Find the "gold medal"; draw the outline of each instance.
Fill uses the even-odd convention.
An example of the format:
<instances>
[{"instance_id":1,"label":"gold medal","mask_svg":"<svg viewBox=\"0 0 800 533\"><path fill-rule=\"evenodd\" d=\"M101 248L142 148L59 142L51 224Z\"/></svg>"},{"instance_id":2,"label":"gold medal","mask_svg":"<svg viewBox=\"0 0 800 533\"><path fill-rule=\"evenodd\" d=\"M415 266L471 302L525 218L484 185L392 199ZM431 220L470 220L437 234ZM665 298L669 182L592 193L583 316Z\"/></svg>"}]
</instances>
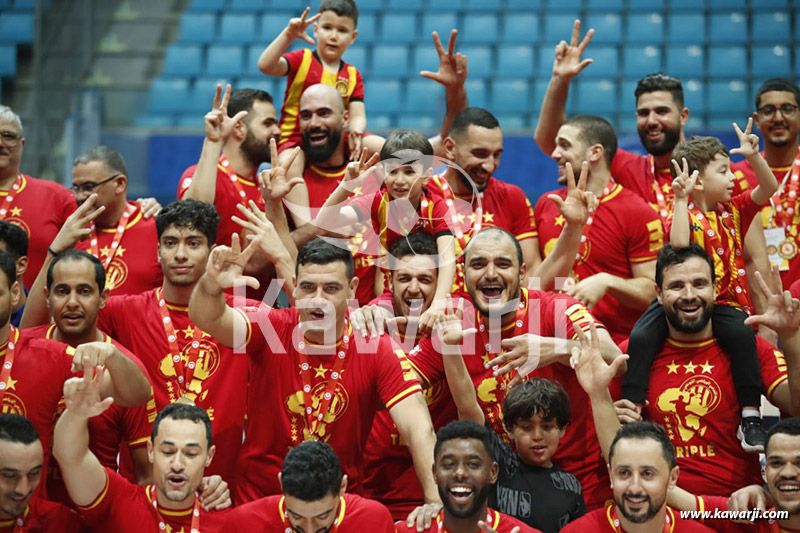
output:
<instances>
[{"instance_id":1,"label":"gold medal","mask_svg":"<svg viewBox=\"0 0 800 533\"><path fill-rule=\"evenodd\" d=\"M194 405L194 401L189 396L184 394L184 395L179 398L175 403L191 405Z\"/></svg>"},{"instance_id":2,"label":"gold medal","mask_svg":"<svg viewBox=\"0 0 800 533\"><path fill-rule=\"evenodd\" d=\"M781 257L786 260L790 260L797 256L798 251L797 244L791 239L786 239L780 243L778 248L778 252Z\"/></svg>"}]
</instances>

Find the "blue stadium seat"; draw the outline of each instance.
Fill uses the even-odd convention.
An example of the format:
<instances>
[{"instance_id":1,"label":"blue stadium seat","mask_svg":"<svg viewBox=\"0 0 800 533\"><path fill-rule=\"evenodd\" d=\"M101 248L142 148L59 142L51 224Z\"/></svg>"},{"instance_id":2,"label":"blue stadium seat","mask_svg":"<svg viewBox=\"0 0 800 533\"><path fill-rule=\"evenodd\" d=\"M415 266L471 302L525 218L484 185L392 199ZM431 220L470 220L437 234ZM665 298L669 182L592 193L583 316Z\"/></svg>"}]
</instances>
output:
<instances>
[{"instance_id":1,"label":"blue stadium seat","mask_svg":"<svg viewBox=\"0 0 800 533\"><path fill-rule=\"evenodd\" d=\"M570 12L573 17L573 19L578 17L579 13L582 8L583 0L544 0L545 5L544 9L549 12Z\"/></svg>"},{"instance_id":2,"label":"blue stadium seat","mask_svg":"<svg viewBox=\"0 0 800 533\"><path fill-rule=\"evenodd\" d=\"M202 66L203 56L201 47L194 45L171 45L166 51L164 64L163 75L168 76L193 76L199 74L202 70Z\"/></svg>"},{"instance_id":3,"label":"blue stadium seat","mask_svg":"<svg viewBox=\"0 0 800 533\"><path fill-rule=\"evenodd\" d=\"M587 9L589 13L612 11L621 11L623 7L623 3L622 0L587 0Z\"/></svg>"},{"instance_id":4,"label":"blue stadium seat","mask_svg":"<svg viewBox=\"0 0 800 533\"><path fill-rule=\"evenodd\" d=\"M619 53L616 46L591 46L586 53L586 57L591 58L595 61L581 73L581 78L616 78L619 73ZM549 65L552 70L552 58Z\"/></svg>"},{"instance_id":5,"label":"blue stadium seat","mask_svg":"<svg viewBox=\"0 0 800 533\"><path fill-rule=\"evenodd\" d=\"M766 8L773 8L777 10L784 10L788 9L787 0L757 0L757 6L759 9ZM753 6L755 9L756 5Z\"/></svg>"},{"instance_id":6,"label":"blue stadium seat","mask_svg":"<svg viewBox=\"0 0 800 533\"><path fill-rule=\"evenodd\" d=\"M475 77L488 77L492 76L494 61L492 55L492 50L491 46L476 45L460 47L461 52L465 54L468 58L468 66L470 78Z\"/></svg>"},{"instance_id":7,"label":"blue stadium seat","mask_svg":"<svg viewBox=\"0 0 800 533\"><path fill-rule=\"evenodd\" d=\"M209 76L229 76L233 77L240 76L243 71L243 50L241 46L229 45L209 45L207 52L205 74Z\"/></svg>"},{"instance_id":8,"label":"blue stadium seat","mask_svg":"<svg viewBox=\"0 0 800 533\"><path fill-rule=\"evenodd\" d=\"M412 79L408 81L407 86L404 110L405 113L438 113L443 116L445 108L444 93L440 85L425 79Z\"/></svg>"},{"instance_id":9,"label":"blue stadium seat","mask_svg":"<svg viewBox=\"0 0 800 533\"><path fill-rule=\"evenodd\" d=\"M748 4L747 0L709 0L709 9L713 11L722 11L745 10Z\"/></svg>"},{"instance_id":10,"label":"blue stadium seat","mask_svg":"<svg viewBox=\"0 0 800 533\"><path fill-rule=\"evenodd\" d=\"M547 44L543 44L538 47L536 66L536 70L537 76L546 79L551 78L554 59L554 50L555 44Z\"/></svg>"},{"instance_id":11,"label":"blue stadium seat","mask_svg":"<svg viewBox=\"0 0 800 533\"><path fill-rule=\"evenodd\" d=\"M301 14L289 11L268 11L261 16L260 33L260 41L268 43L275 39L286 27L290 19ZM310 26L307 32L313 39L313 31Z\"/></svg>"},{"instance_id":12,"label":"blue stadium seat","mask_svg":"<svg viewBox=\"0 0 800 533\"><path fill-rule=\"evenodd\" d=\"M621 85L620 100L620 108L624 113L630 110L630 114L634 114L633 112L636 106L635 91L639 78L624 79Z\"/></svg>"},{"instance_id":13,"label":"blue stadium seat","mask_svg":"<svg viewBox=\"0 0 800 533\"><path fill-rule=\"evenodd\" d=\"M363 71L368 65L368 48L365 46L360 46L356 44L348 48L343 57L344 61L354 66L362 72L362 78L363 76Z\"/></svg>"},{"instance_id":14,"label":"blue stadium seat","mask_svg":"<svg viewBox=\"0 0 800 533\"><path fill-rule=\"evenodd\" d=\"M629 43L650 43L659 44L663 41L664 29L663 16L658 13L653 12L649 13L632 13L627 18L627 26L625 39Z\"/></svg>"},{"instance_id":15,"label":"blue stadium seat","mask_svg":"<svg viewBox=\"0 0 800 533\"><path fill-rule=\"evenodd\" d=\"M662 70L661 63L661 52L659 47L655 46L627 46L623 53L623 72L626 77L639 77Z\"/></svg>"},{"instance_id":16,"label":"blue stadium seat","mask_svg":"<svg viewBox=\"0 0 800 533\"><path fill-rule=\"evenodd\" d=\"M413 50L413 61L412 65L413 73L417 73L422 70L426 70L435 72L438 68L439 63L438 54L434 46L426 44L417 44ZM470 78L472 73L472 61L470 57L468 66L469 70Z\"/></svg>"},{"instance_id":17,"label":"blue stadium seat","mask_svg":"<svg viewBox=\"0 0 800 533\"><path fill-rule=\"evenodd\" d=\"M705 16L701 13L682 13L678 14L670 14L668 18L668 24L667 41L671 44L702 44L705 39Z\"/></svg>"},{"instance_id":18,"label":"blue stadium seat","mask_svg":"<svg viewBox=\"0 0 800 533\"><path fill-rule=\"evenodd\" d=\"M267 76L261 76L259 77L245 77L239 78L233 86L234 89L245 88L249 88L263 90L269 93L273 98L276 109L280 109L280 105L282 105L285 86L285 79L281 78L273 79Z\"/></svg>"},{"instance_id":19,"label":"blue stadium seat","mask_svg":"<svg viewBox=\"0 0 800 533\"><path fill-rule=\"evenodd\" d=\"M363 14L359 13L359 18L357 27L358 33L356 42L360 44L370 44L376 40L377 28L376 16L373 14Z\"/></svg>"},{"instance_id":20,"label":"blue stadium seat","mask_svg":"<svg viewBox=\"0 0 800 533\"><path fill-rule=\"evenodd\" d=\"M774 12L770 13L753 13L752 18L752 34L751 38L753 43L788 43L791 37L790 28L790 17L788 13L782 12Z\"/></svg>"},{"instance_id":21,"label":"blue stadium seat","mask_svg":"<svg viewBox=\"0 0 800 533\"><path fill-rule=\"evenodd\" d=\"M617 13L604 13L590 12L589 16L582 23L581 29L584 34L590 28L595 28L595 33L592 39L592 44L587 52L590 58L595 44L615 44L619 43L622 35L622 17Z\"/></svg>"},{"instance_id":22,"label":"blue stadium seat","mask_svg":"<svg viewBox=\"0 0 800 533\"><path fill-rule=\"evenodd\" d=\"M16 74L16 45L0 45L0 76L12 76Z\"/></svg>"},{"instance_id":23,"label":"blue stadium seat","mask_svg":"<svg viewBox=\"0 0 800 533\"><path fill-rule=\"evenodd\" d=\"M228 13L224 13L221 18L219 37L217 42L227 44L248 44L256 41L256 17L248 14Z\"/></svg>"},{"instance_id":24,"label":"blue stadium seat","mask_svg":"<svg viewBox=\"0 0 800 533\"><path fill-rule=\"evenodd\" d=\"M731 12L727 12L713 13L710 18L709 31L709 40L710 44L721 44L725 43L740 44L746 40L748 33L747 16L742 12L735 11Z\"/></svg>"},{"instance_id":25,"label":"blue stadium seat","mask_svg":"<svg viewBox=\"0 0 800 533\"><path fill-rule=\"evenodd\" d=\"M359 14L363 11L372 12L381 11L384 6L384 0L361 0L358 2ZM275 1L281 1L279 0L272 0Z\"/></svg>"},{"instance_id":26,"label":"blue stadium seat","mask_svg":"<svg viewBox=\"0 0 800 533\"><path fill-rule=\"evenodd\" d=\"M387 44L381 44L375 46L372 51L372 66L371 73L373 76L394 77L403 77L408 74L409 66L408 49L405 45Z\"/></svg>"},{"instance_id":27,"label":"blue stadium seat","mask_svg":"<svg viewBox=\"0 0 800 533\"><path fill-rule=\"evenodd\" d=\"M461 11L465 9L466 5L466 0L437 0L430 3L428 9L431 11L439 11L450 12Z\"/></svg>"},{"instance_id":28,"label":"blue stadium seat","mask_svg":"<svg viewBox=\"0 0 800 533\"><path fill-rule=\"evenodd\" d=\"M665 8L665 0L650 0L646 2L630 2L628 8L632 12L650 12L663 11Z\"/></svg>"},{"instance_id":29,"label":"blue stadium seat","mask_svg":"<svg viewBox=\"0 0 800 533\"><path fill-rule=\"evenodd\" d=\"M391 115L382 114L378 114L370 112L369 117L369 128L376 130L387 130L391 129L396 125Z\"/></svg>"},{"instance_id":30,"label":"blue stadium seat","mask_svg":"<svg viewBox=\"0 0 800 533\"><path fill-rule=\"evenodd\" d=\"M217 17L215 13L206 12L204 13L186 13L182 16L180 21L178 41L180 43L194 44L199 43L203 44L213 42L216 38Z\"/></svg>"},{"instance_id":31,"label":"blue stadium seat","mask_svg":"<svg viewBox=\"0 0 800 533\"><path fill-rule=\"evenodd\" d=\"M530 107L530 88L529 83L526 79L502 78L491 80L491 90L490 111L500 113L505 112L524 113L528 111Z\"/></svg>"},{"instance_id":32,"label":"blue stadium seat","mask_svg":"<svg viewBox=\"0 0 800 533\"><path fill-rule=\"evenodd\" d=\"M577 15L557 12L553 13L547 12L543 19L544 37L543 43L554 46L562 40L568 40L571 35L574 22Z\"/></svg>"},{"instance_id":33,"label":"blue stadium seat","mask_svg":"<svg viewBox=\"0 0 800 533\"><path fill-rule=\"evenodd\" d=\"M212 108L213 100L217 84L221 84L223 93L227 83L231 83L231 79L202 77L195 80L189 92L189 103L186 109L199 117L202 123L202 117ZM233 89L237 87L232 84Z\"/></svg>"},{"instance_id":34,"label":"blue stadium seat","mask_svg":"<svg viewBox=\"0 0 800 533\"><path fill-rule=\"evenodd\" d=\"M236 11L252 13L259 11L263 11L268 8L268 4L267 0L229 0L227 10L225 11Z\"/></svg>"},{"instance_id":35,"label":"blue stadium seat","mask_svg":"<svg viewBox=\"0 0 800 533\"><path fill-rule=\"evenodd\" d=\"M747 89L744 83L738 80L725 81L717 80L708 82L708 94L707 109L710 114L739 114L739 116L746 116L747 111L750 107L747 100Z\"/></svg>"},{"instance_id":36,"label":"blue stadium seat","mask_svg":"<svg viewBox=\"0 0 800 533\"><path fill-rule=\"evenodd\" d=\"M459 32L459 40L464 43L484 43L491 44L498 40L498 19L496 14L483 14L467 13L464 17L462 22L463 32L463 38L461 32Z\"/></svg>"},{"instance_id":37,"label":"blue stadium seat","mask_svg":"<svg viewBox=\"0 0 800 533\"><path fill-rule=\"evenodd\" d=\"M224 10L225 6L225 0L191 0L187 9L188 12L195 11Z\"/></svg>"},{"instance_id":38,"label":"blue stadium seat","mask_svg":"<svg viewBox=\"0 0 800 533\"><path fill-rule=\"evenodd\" d=\"M669 0L668 9L670 11L688 11L701 13L705 8L705 0Z\"/></svg>"},{"instance_id":39,"label":"blue stadium seat","mask_svg":"<svg viewBox=\"0 0 800 533\"><path fill-rule=\"evenodd\" d=\"M615 80L607 79L592 80L586 79L581 79L578 84L577 91L577 97L579 113L584 114L591 114L607 116L616 112L619 101L617 87Z\"/></svg>"},{"instance_id":40,"label":"blue stadium seat","mask_svg":"<svg viewBox=\"0 0 800 533\"><path fill-rule=\"evenodd\" d=\"M534 53L533 46L520 44L512 45L507 44L498 46L497 59L497 68L496 75L500 77L529 77L534 75Z\"/></svg>"},{"instance_id":41,"label":"blue stadium seat","mask_svg":"<svg viewBox=\"0 0 800 533\"><path fill-rule=\"evenodd\" d=\"M457 16L453 13L429 12L422 13L422 31L420 37L421 40L429 39L433 31L436 31L443 42L443 46L447 47L447 40L452 29L458 27Z\"/></svg>"},{"instance_id":42,"label":"blue stadium seat","mask_svg":"<svg viewBox=\"0 0 800 533\"><path fill-rule=\"evenodd\" d=\"M296 16L300 16L305 8L311 4L305 0L265 0L268 5L269 3L269 10L292 10L296 12ZM314 7L312 7L311 15L315 14Z\"/></svg>"},{"instance_id":43,"label":"blue stadium seat","mask_svg":"<svg viewBox=\"0 0 800 533\"><path fill-rule=\"evenodd\" d=\"M423 0L388 0L387 12L407 11L411 10L416 11L423 9ZM360 2L358 5L360 6Z\"/></svg>"},{"instance_id":44,"label":"blue stadium seat","mask_svg":"<svg viewBox=\"0 0 800 533\"><path fill-rule=\"evenodd\" d=\"M705 88L703 82L698 80L683 80L684 98L684 106L688 108L691 112L690 116L694 115L701 116L706 108Z\"/></svg>"},{"instance_id":45,"label":"blue stadium seat","mask_svg":"<svg viewBox=\"0 0 800 533\"><path fill-rule=\"evenodd\" d=\"M791 70L790 55L790 51L786 46L773 45L767 46L752 46L751 51L752 56L751 67L751 75L755 77L759 76L763 77L768 76L788 76Z\"/></svg>"},{"instance_id":46,"label":"blue stadium seat","mask_svg":"<svg viewBox=\"0 0 800 533\"><path fill-rule=\"evenodd\" d=\"M252 76L263 76L265 75L259 71L257 63L260 56L264 49L264 46L260 44L255 44L248 47L247 50L245 68L243 72L245 75Z\"/></svg>"},{"instance_id":47,"label":"blue stadium seat","mask_svg":"<svg viewBox=\"0 0 800 533\"><path fill-rule=\"evenodd\" d=\"M466 5L465 9L470 12L481 11L488 11L497 12L504 8L504 0L466 0Z\"/></svg>"},{"instance_id":48,"label":"blue stadium seat","mask_svg":"<svg viewBox=\"0 0 800 533\"><path fill-rule=\"evenodd\" d=\"M157 78L152 81L149 91L148 111L153 114L158 113L180 113L188 110L189 98L189 85L186 79L169 79Z\"/></svg>"},{"instance_id":49,"label":"blue stadium seat","mask_svg":"<svg viewBox=\"0 0 800 533\"><path fill-rule=\"evenodd\" d=\"M412 44L417 41L417 18L415 14L411 13L386 13L382 15L381 26L381 30L377 40L382 42Z\"/></svg>"},{"instance_id":50,"label":"blue stadium seat","mask_svg":"<svg viewBox=\"0 0 800 533\"><path fill-rule=\"evenodd\" d=\"M539 20L537 15L533 13L507 13L503 18L503 30L501 36L504 41L510 43L532 43L538 41L539 31Z\"/></svg>"},{"instance_id":51,"label":"blue stadium seat","mask_svg":"<svg viewBox=\"0 0 800 533\"><path fill-rule=\"evenodd\" d=\"M405 129L410 129L418 131L434 131L438 130L440 125L434 118L429 115L416 114L410 113L402 113L398 116L397 127Z\"/></svg>"},{"instance_id":52,"label":"blue stadium seat","mask_svg":"<svg viewBox=\"0 0 800 533\"><path fill-rule=\"evenodd\" d=\"M372 117L372 115L389 114L395 113L400 111L403 97L402 85L400 81L393 79L389 80L385 79L370 80L368 89L369 95L365 101L367 108L367 113L368 117Z\"/></svg>"},{"instance_id":53,"label":"blue stadium seat","mask_svg":"<svg viewBox=\"0 0 800 533\"><path fill-rule=\"evenodd\" d=\"M535 81L533 88L533 106L538 112L550 81L540 78ZM567 105L569 114L571 110L575 107L573 103L575 99L568 99Z\"/></svg>"},{"instance_id":54,"label":"blue stadium seat","mask_svg":"<svg viewBox=\"0 0 800 533\"><path fill-rule=\"evenodd\" d=\"M481 79L468 78L466 82L465 87L468 97L470 106L479 107L485 108L487 105L487 95L486 82Z\"/></svg>"},{"instance_id":55,"label":"blue stadium seat","mask_svg":"<svg viewBox=\"0 0 800 533\"><path fill-rule=\"evenodd\" d=\"M0 42L26 43L32 42L34 38L33 17L33 12L5 12L0 14Z\"/></svg>"},{"instance_id":56,"label":"blue stadium seat","mask_svg":"<svg viewBox=\"0 0 800 533\"><path fill-rule=\"evenodd\" d=\"M710 78L721 77L730 77L733 68L740 72L747 70L747 54L744 46L710 46L708 50L708 74Z\"/></svg>"},{"instance_id":57,"label":"blue stadium seat","mask_svg":"<svg viewBox=\"0 0 800 533\"><path fill-rule=\"evenodd\" d=\"M513 9L529 11L536 11L540 10L542 6L543 0L507 0L507 9Z\"/></svg>"},{"instance_id":58,"label":"blue stadium seat","mask_svg":"<svg viewBox=\"0 0 800 533\"><path fill-rule=\"evenodd\" d=\"M495 117L497 118L501 128L504 132L517 131L528 129L531 128L524 115L513 113L511 114L499 114Z\"/></svg>"},{"instance_id":59,"label":"blue stadium seat","mask_svg":"<svg viewBox=\"0 0 800 533\"><path fill-rule=\"evenodd\" d=\"M146 114L144 115L140 115L134 118L134 126L149 128L170 128L174 126L174 119L172 115L152 114L154 115Z\"/></svg>"},{"instance_id":60,"label":"blue stadium seat","mask_svg":"<svg viewBox=\"0 0 800 533\"><path fill-rule=\"evenodd\" d=\"M666 74L680 78L703 77L705 73L703 47L696 45L672 45L667 47L666 54Z\"/></svg>"},{"instance_id":61,"label":"blue stadium seat","mask_svg":"<svg viewBox=\"0 0 800 533\"><path fill-rule=\"evenodd\" d=\"M177 116L175 122L175 127L186 130L204 130L204 121L203 117L193 113L189 114L182 114Z\"/></svg>"}]
</instances>

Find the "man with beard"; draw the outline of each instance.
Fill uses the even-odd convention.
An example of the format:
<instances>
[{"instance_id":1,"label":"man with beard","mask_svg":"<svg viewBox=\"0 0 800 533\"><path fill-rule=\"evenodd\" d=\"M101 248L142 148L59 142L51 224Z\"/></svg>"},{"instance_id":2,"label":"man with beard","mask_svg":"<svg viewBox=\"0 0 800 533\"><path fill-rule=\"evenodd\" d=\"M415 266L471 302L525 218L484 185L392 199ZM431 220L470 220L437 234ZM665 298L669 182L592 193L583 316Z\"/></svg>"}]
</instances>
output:
<instances>
[{"instance_id":1,"label":"man with beard","mask_svg":"<svg viewBox=\"0 0 800 533\"><path fill-rule=\"evenodd\" d=\"M438 431L434 454L433 473L443 505L442 509L428 528L423 530L429 532L446 531L454 533L472 533L478 530L486 532L505 533L517 533L540 532L518 520L488 507L488 498L491 485L496 482L499 467L492 456L489 429L468 419L449 423ZM398 533L408 533L421 531L417 528L398 521L396 525Z\"/></svg>"},{"instance_id":2,"label":"man with beard","mask_svg":"<svg viewBox=\"0 0 800 533\"><path fill-rule=\"evenodd\" d=\"M28 237L24 230L18 225L5 221L0 221L0 249L7 252L14 260L16 267L16 281L19 283L23 290L20 294L19 302L15 304L12 314L11 323L18 328L23 314L29 290L24 284L24 275L28 267Z\"/></svg>"},{"instance_id":3,"label":"man with beard","mask_svg":"<svg viewBox=\"0 0 800 533\"><path fill-rule=\"evenodd\" d=\"M599 206L586 224L578 253L569 278L563 290L581 302L607 327L616 343L627 338L637 318L647 307L655 296L654 281L656 254L663 244L662 226L657 216L641 198L616 182L609 169L617 149L617 139L613 128L603 117L580 115L567 120L561 127L556 138L556 146L551 156L559 165L559 185L567 185L566 162L576 168L588 160L589 168L586 188L598 198ZM543 257L552 254L565 222L558 212L558 206L548 198L553 194L566 198L567 187L542 195L535 207L535 220L539 233L538 243Z\"/></svg>"}]
</instances>

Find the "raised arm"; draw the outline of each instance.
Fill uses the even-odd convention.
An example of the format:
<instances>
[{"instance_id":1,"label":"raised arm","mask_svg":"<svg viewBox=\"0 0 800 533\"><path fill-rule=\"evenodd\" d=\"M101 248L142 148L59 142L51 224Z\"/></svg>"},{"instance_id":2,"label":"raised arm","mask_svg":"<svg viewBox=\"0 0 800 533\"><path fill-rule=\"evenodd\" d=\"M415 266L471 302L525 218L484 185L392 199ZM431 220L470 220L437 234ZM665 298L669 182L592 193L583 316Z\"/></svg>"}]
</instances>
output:
<instances>
[{"instance_id":1,"label":"raised arm","mask_svg":"<svg viewBox=\"0 0 800 533\"><path fill-rule=\"evenodd\" d=\"M544 154L550 154L555 148L555 140L558 130L566 119L566 105L570 80L592 63L593 59L582 59L582 56L594 33L593 29L589 30L580 42L580 20L575 20L570 44L562 40L555 48L555 55L552 75L542 102L539 118L534 136L535 141Z\"/></svg>"},{"instance_id":2,"label":"raised arm","mask_svg":"<svg viewBox=\"0 0 800 533\"><path fill-rule=\"evenodd\" d=\"M776 177L770 169L767 163L759 151L759 137L752 132L753 120L751 116L748 121L745 131L743 133L735 122L733 125L740 142L740 147L730 151L731 154L743 154L754 171L758 184L753 190L751 194L751 198L756 205L764 206L778 189L778 183Z\"/></svg>"},{"instance_id":3,"label":"raised arm","mask_svg":"<svg viewBox=\"0 0 800 533\"><path fill-rule=\"evenodd\" d=\"M133 407L145 404L151 398L151 385L147 376L135 363L112 344L98 341L81 344L74 349L72 371L89 373L97 366L103 366L108 371L103 374L100 393L103 397L111 397L116 404L125 407Z\"/></svg>"},{"instance_id":4,"label":"raised arm","mask_svg":"<svg viewBox=\"0 0 800 533\"><path fill-rule=\"evenodd\" d=\"M104 489L106 482L106 472L96 456L89 450L89 440L88 419L103 413L113 402L112 398L101 399L101 387L104 371L100 366L94 376L91 370L86 372L82 378L71 378L65 382L63 391L67 409L63 413L56 424L54 434L53 454L58 462L66 487L73 502L79 506L86 506L95 501Z\"/></svg>"},{"instance_id":5,"label":"raised arm","mask_svg":"<svg viewBox=\"0 0 800 533\"><path fill-rule=\"evenodd\" d=\"M445 321L437 328L440 338L450 349L443 351L442 356L447 382L458 412L459 420L471 420L482 425L485 423L485 415L478 401L475 388L464 361L459 345L466 334L474 333L474 329L466 331L462 330L460 309L455 315L448 314ZM461 307L461 300L458 306Z\"/></svg>"},{"instance_id":6,"label":"raised arm","mask_svg":"<svg viewBox=\"0 0 800 533\"><path fill-rule=\"evenodd\" d=\"M615 297L623 306L636 310L645 310L656 295L654 282L656 260L643 263L630 263L632 278L624 278L603 272L585 278L565 291L591 310L603 296L607 293Z\"/></svg>"},{"instance_id":7,"label":"raised arm","mask_svg":"<svg viewBox=\"0 0 800 533\"><path fill-rule=\"evenodd\" d=\"M673 181L674 199L674 206L672 223L670 233L670 244L676 248L682 248L688 246L690 242L689 214L688 207L689 198L696 184L699 172L696 170L689 175L687 162L685 158L682 159L682 169L673 158L672 162L676 175Z\"/></svg>"},{"instance_id":8,"label":"raised arm","mask_svg":"<svg viewBox=\"0 0 800 533\"><path fill-rule=\"evenodd\" d=\"M315 22L321 16L320 12L309 19L306 19L310 12L310 6L306 8L300 17L291 18L286 27L281 32L266 48L262 53L258 60L258 68L262 73L273 76L284 76L288 74L289 66L288 62L282 56L294 40L300 38L313 46L317 43L306 33L308 26Z\"/></svg>"},{"instance_id":9,"label":"raised arm","mask_svg":"<svg viewBox=\"0 0 800 533\"><path fill-rule=\"evenodd\" d=\"M405 398L390 408L389 413L398 430L400 436L406 444L412 456L416 473L423 491L425 503L437 502L441 503L437 487L433 479L432 468L434 453L435 435L426 403L421 393L418 392Z\"/></svg>"}]
</instances>

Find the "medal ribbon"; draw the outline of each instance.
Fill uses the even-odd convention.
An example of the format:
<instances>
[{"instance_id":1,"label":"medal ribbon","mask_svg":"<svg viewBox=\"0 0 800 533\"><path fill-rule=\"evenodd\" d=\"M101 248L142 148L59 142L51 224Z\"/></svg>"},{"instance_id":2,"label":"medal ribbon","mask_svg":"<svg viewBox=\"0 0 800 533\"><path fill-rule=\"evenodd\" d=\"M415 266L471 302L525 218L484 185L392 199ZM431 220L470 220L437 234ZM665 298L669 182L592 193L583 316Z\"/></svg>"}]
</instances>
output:
<instances>
[{"instance_id":1,"label":"medal ribbon","mask_svg":"<svg viewBox=\"0 0 800 533\"><path fill-rule=\"evenodd\" d=\"M388 239L388 218L392 215L391 198L388 192L384 192L378 208L379 218L379 236L384 252L388 251L389 246ZM417 223L429 229L431 234L433 234L432 213L432 204L423 190L420 200L420 206L418 210L419 219ZM403 223L399 218L396 221L404 236L414 231L416 224L409 230ZM395 205L394 209L398 209Z\"/></svg>"},{"instance_id":2,"label":"medal ribbon","mask_svg":"<svg viewBox=\"0 0 800 533\"><path fill-rule=\"evenodd\" d=\"M243 188L242 184L240 182L240 177L233 171L231 165L223 153L220 157L217 167L226 175L236 190L239 197L239 204L248 207L247 195ZM263 210L263 199L256 202Z\"/></svg>"},{"instance_id":3,"label":"medal ribbon","mask_svg":"<svg viewBox=\"0 0 800 533\"><path fill-rule=\"evenodd\" d=\"M9 325L9 338L2 368L0 371L0 405L10 385L10 374L13 366L15 355L15 345L19 337L19 330L12 325Z\"/></svg>"},{"instance_id":4,"label":"medal ribbon","mask_svg":"<svg viewBox=\"0 0 800 533\"><path fill-rule=\"evenodd\" d=\"M582 230L582 233L580 243L585 246L585 243L588 239L589 231L594 219L591 213L587 219ZM601 194L598 198L598 210L600 201L611 192L616 189L617 185L612 176L605 186ZM576 254L576 260L580 259L582 255L580 249ZM596 211L593 215L597 215Z\"/></svg>"},{"instance_id":5,"label":"medal ribbon","mask_svg":"<svg viewBox=\"0 0 800 533\"><path fill-rule=\"evenodd\" d=\"M733 275L728 268L724 269L726 273L725 276L729 278L730 282L732 296L740 307L747 313L750 313L749 299L746 291L747 281L743 254L734 254L734 261L738 276ZM720 257L725 265L730 264L730 250L725 250L722 245L717 232L713 230L705 214L695 207L693 203L689 203L688 207L689 211L693 214L702 227L705 238ZM724 226L724 220L733 218L726 210L718 218L718 226Z\"/></svg>"},{"instance_id":6,"label":"medal ribbon","mask_svg":"<svg viewBox=\"0 0 800 533\"><path fill-rule=\"evenodd\" d=\"M792 167L787 173L775 194L769 199L773 209L770 219L770 227L781 227L786 228L791 225L793 217L796 212L798 193L800 190L800 150Z\"/></svg>"},{"instance_id":7,"label":"medal ribbon","mask_svg":"<svg viewBox=\"0 0 800 533\"><path fill-rule=\"evenodd\" d=\"M129 218L136 208L132 205L128 204L124 213L118 223L115 234L110 247L110 251L103 263L104 269L107 271L119 247L121 240L126 229ZM90 253L99 259L100 257L100 252L98 248L98 236L96 226L93 222L90 227L91 232L90 249Z\"/></svg>"},{"instance_id":8,"label":"medal ribbon","mask_svg":"<svg viewBox=\"0 0 800 533\"><path fill-rule=\"evenodd\" d=\"M458 214L455 208L454 196L446 179L442 176L434 176L434 180L441 189L449 214L451 222L456 229L454 236L463 251L470 237L481 231L482 223L483 210L481 204L474 208L474 218L472 227L466 234L462 233L458 223Z\"/></svg>"},{"instance_id":9,"label":"medal ribbon","mask_svg":"<svg viewBox=\"0 0 800 533\"><path fill-rule=\"evenodd\" d=\"M519 302L514 321L514 328L512 337L520 336L523 332L524 318L527 312L528 302L528 290L522 287ZM503 351L493 352L488 334L487 327L484 323L482 314L478 313L477 318L478 333L485 350L488 355L500 354Z\"/></svg>"},{"instance_id":10,"label":"medal ribbon","mask_svg":"<svg viewBox=\"0 0 800 533\"><path fill-rule=\"evenodd\" d=\"M667 228L667 221L669 213L666 197L658 183L657 175L655 165L654 157L650 154L651 171L653 178L652 186L658 207L658 213L661 219L663 227Z\"/></svg>"},{"instance_id":11,"label":"medal ribbon","mask_svg":"<svg viewBox=\"0 0 800 533\"><path fill-rule=\"evenodd\" d=\"M348 320L346 320L342 340L336 353L337 357L331 375L319 404L317 414L313 415L312 401L311 368L308 356L304 350L306 343L302 341L298 343L298 349L303 387L303 397L302 404L304 408L308 430L310 434L314 435L320 422L322 421L330 406L337 383L342 378L342 372L348 351L350 339L352 335L352 329Z\"/></svg>"},{"instance_id":12,"label":"medal ribbon","mask_svg":"<svg viewBox=\"0 0 800 533\"><path fill-rule=\"evenodd\" d=\"M5 198L0 206L0 220L5 220L7 214L11 204L15 197L16 192L21 188L22 184L22 175L18 174L10 189L8 191Z\"/></svg>"},{"instance_id":13,"label":"medal ribbon","mask_svg":"<svg viewBox=\"0 0 800 533\"><path fill-rule=\"evenodd\" d=\"M199 533L200 531L199 527L200 511L200 500L196 495L195 498L190 528L190 533ZM152 505L159 517L159 531L167 531L167 525L164 521L162 516L158 509L157 499L155 485L150 485L149 489Z\"/></svg>"},{"instance_id":14,"label":"medal ribbon","mask_svg":"<svg viewBox=\"0 0 800 533\"><path fill-rule=\"evenodd\" d=\"M625 533L622 528L616 512L616 506L611 506L608 513L608 517L616 533ZM669 533L673 531L674 525L674 521L671 510L667 507L667 512L665 518L665 523L663 529L663 533Z\"/></svg>"},{"instance_id":15,"label":"medal ribbon","mask_svg":"<svg viewBox=\"0 0 800 533\"><path fill-rule=\"evenodd\" d=\"M193 331L191 346L189 351L187 364L185 366L181 355L181 351L178 346L177 341L177 335L171 318L169 314L166 302L161 293L161 289L158 289L155 294L157 299L164 329L169 346L176 378L178 383L177 391L188 391L195 372L200 352L200 340L203 332L198 328L192 325Z\"/></svg>"}]
</instances>

